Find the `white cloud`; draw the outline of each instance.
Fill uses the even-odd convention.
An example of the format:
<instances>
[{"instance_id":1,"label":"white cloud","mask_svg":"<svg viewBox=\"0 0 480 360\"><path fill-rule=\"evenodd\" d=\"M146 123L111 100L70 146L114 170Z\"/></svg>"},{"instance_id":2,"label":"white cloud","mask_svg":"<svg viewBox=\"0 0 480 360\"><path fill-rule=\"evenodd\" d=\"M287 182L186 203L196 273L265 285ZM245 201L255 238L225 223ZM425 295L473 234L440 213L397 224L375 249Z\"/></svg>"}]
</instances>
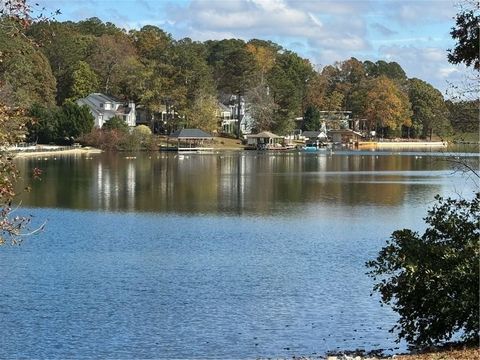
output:
<instances>
[{"instance_id":1,"label":"white cloud","mask_svg":"<svg viewBox=\"0 0 480 360\"><path fill-rule=\"evenodd\" d=\"M285 3L281 0L251 0L251 2L255 4L259 7L263 9L268 12L277 11L282 11L286 9L287 7Z\"/></svg>"},{"instance_id":2,"label":"white cloud","mask_svg":"<svg viewBox=\"0 0 480 360\"><path fill-rule=\"evenodd\" d=\"M416 24L427 21L444 21L449 19L454 15L455 11L454 7L457 1L453 0L428 0L414 1L410 0L394 1L389 2L389 9L392 15L392 18L404 24Z\"/></svg>"},{"instance_id":3,"label":"white cloud","mask_svg":"<svg viewBox=\"0 0 480 360\"><path fill-rule=\"evenodd\" d=\"M351 51L364 50L370 47L365 35L367 31L365 21L359 16L345 16L345 12L358 10L360 2L336 3L332 1L305 1L293 2L286 0L234 0L220 3L197 0L193 0L185 7L176 7L172 13L176 22L183 24L185 30L193 34L208 33L218 38L217 34L226 32L234 34L238 38L266 38L270 39L280 37L295 38L299 41L324 49L350 49ZM328 12L318 13L318 9L324 7L329 10L333 9L333 13L324 20L322 19Z\"/></svg>"},{"instance_id":4,"label":"white cloud","mask_svg":"<svg viewBox=\"0 0 480 360\"><path fill-rule=\"evenodd\" d=\"M447 59L447 52L441 48L426 48L411 45L407 46L400 46L380 47L379 52L379 58L382 58L398 62L406 72L408 77L415 77L427 81L444 93L449 86L449 82L454 82L462 78L463 74L463 68L461 67L448 64Z\"/></svg>"},{"instance_id":5,"label":"white cloud","mask_svg":"<svg viewBox=\"0 0 480 360\"><path fill-rule=\"evenodd\" d=\"M448 67L443 67L439 69L439 75L445 79L449 78L452 74L459 73L460 71L457 67L452 66Z\"/></svg>"},{"instance_id":6,"label":"white cloud","mask_svg":"<svg viewBox=\"0 0 480 360\"><path fill-rule=\"evenodd\" d=\"M286 0L286 3L290 6L306 11L325 14L336 15L340 15L340 16L367 13L377 5L378 0L349 1L327 0Z\"/></svg>"}]
</instances>

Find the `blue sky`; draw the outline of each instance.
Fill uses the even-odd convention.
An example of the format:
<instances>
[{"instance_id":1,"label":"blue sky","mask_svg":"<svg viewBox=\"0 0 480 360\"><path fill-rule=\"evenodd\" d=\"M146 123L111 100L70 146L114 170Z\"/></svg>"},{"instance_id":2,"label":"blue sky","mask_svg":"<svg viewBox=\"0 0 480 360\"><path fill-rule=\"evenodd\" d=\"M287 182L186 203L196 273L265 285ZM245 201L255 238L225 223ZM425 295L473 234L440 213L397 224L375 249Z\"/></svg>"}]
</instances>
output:
<instances>
[{"instance_id":1,"label":"blue sky","mask_svg":"<svg viewBox=\"0 0 480 360\"><path fill-rule=\"evenodd\" d=\"M155 25L170 33L177 39L187 37L202 41L210 39L239 38L246 40L253 38L271 40L306 57L318 68L353 57L363 60L377 60L396 61L403 67L409 77L418 77L431 83L444 93L449 87L448 83L459 81L464 75L465 67L448 64L446 50L455 46L449 33L454 23L453 18L458 10L456 0L238 0L85 0L41 0L39 4L49 10L61 9L62 14L56 19L76 21L94 16L128 30L148 24Z\"/></svg>"}]
</instances>

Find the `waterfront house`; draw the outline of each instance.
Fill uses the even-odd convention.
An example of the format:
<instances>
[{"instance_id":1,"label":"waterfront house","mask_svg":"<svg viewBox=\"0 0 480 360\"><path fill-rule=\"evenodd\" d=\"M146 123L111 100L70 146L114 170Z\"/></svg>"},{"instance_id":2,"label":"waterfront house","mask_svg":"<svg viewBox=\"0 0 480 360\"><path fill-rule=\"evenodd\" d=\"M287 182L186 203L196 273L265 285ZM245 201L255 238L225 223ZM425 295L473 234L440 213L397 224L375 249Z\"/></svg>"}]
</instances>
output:
<instances>
[{"instance_id":1,"label":"waterfront house","mask_svg":"<svg viewBox=\"0 0 480 360\"><path fill-rule=\"evenodd\" d=\"M136 118L135 103L132 101L125 101L99 93L92 93L86 97L76 101L79 106L86 105L94 117L94 125L98 128L102 128L103 124L111 118L115 116L122 118L128 126L132 127L136 126Z\"/></svg>"},{"instance_id":2,"label":"waterfront house","mask_svg":"<svg viewBox=\"0 0 480 360\"><path fill-rule=\"evenodd\" d=\"M240 96L240 104L238 100L238 95L230 94L222 94L219 98L217 113L220 125L221 133L228 135L237 135L238 119L240 115L240 131L242 135L251 134L253 124L253 120L248 110L248 105L243 96Z\"/></svg>"},{"instance_id":3,"label":"waterfront house","mask_svg":"<svg viewBox=\"0 0 480 360\"><path fill-rule=\"evenodd\" d=\"M164 104L159 105L157 111L152 111L140 103L136 108L136 121L137 125L144 125L149 126L153 133L158 134L162 134L166 135L173 129L175 129L178 118L179 120L179 115L172 106L168 106Z\"/></svg>"}]
</instances>

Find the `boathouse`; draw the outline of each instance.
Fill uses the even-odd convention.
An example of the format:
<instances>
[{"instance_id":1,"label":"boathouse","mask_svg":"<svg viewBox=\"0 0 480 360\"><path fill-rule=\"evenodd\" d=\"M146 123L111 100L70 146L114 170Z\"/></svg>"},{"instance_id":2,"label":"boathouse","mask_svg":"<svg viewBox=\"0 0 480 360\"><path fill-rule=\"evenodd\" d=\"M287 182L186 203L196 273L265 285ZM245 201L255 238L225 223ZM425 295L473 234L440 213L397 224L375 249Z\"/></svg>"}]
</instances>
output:
<instances>
[{"instance_id":1,"label":"boathouse","mask_svg":"<svg viewBox=\"0 0 480 360\"><path fill-rule=\"evenodd\" d=\"M212 135L202 130L198 129L183 129L173 132L169 136L169 142L176 143L176 150L203 150L207 149L204 145L209 142L213 139Z\"/></svg>"},{"instance_id":2,"label":"boathouse","mask_svg":"<svg viewBox=\"0 0 480 360\"><path fill-rule=\"evenodd\" d=\"M353 144L357 143L362 140L364 136L360 133L350 129L341 129L337 130L330 130L328 131L328 135L331 139L334 144Z\"/></svg>"},{"instance_id":3,"label":"boathouse","mask_svg":"<svg viewBox=\"0 0 480 360\"><path fill-rule=\"evenodd\" d=\"M263 150L274 149L280 147L283 141L283 137L272 133L268 131L264 131L257 134L249 135L246 136L247 140L247 148L252 149Z\"/></svg>"}]
</instances>

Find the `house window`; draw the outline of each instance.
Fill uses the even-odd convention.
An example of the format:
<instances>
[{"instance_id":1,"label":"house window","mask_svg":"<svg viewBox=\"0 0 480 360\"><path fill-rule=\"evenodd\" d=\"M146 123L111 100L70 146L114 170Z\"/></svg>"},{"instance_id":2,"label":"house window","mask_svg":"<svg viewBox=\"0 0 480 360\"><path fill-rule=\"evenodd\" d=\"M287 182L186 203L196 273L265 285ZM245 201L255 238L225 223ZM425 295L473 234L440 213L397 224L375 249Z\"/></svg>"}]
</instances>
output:
<instances>
[{"instance_id":1,"label":"house window","mask_svg":"<svg viewBox=\"0 0 480 360\"><path fill-rule=\"evenodd\" d=\"M100 108L103 108L104 106L104 104L102 103L100 103Z\"/></svg>"}]
</instances>

